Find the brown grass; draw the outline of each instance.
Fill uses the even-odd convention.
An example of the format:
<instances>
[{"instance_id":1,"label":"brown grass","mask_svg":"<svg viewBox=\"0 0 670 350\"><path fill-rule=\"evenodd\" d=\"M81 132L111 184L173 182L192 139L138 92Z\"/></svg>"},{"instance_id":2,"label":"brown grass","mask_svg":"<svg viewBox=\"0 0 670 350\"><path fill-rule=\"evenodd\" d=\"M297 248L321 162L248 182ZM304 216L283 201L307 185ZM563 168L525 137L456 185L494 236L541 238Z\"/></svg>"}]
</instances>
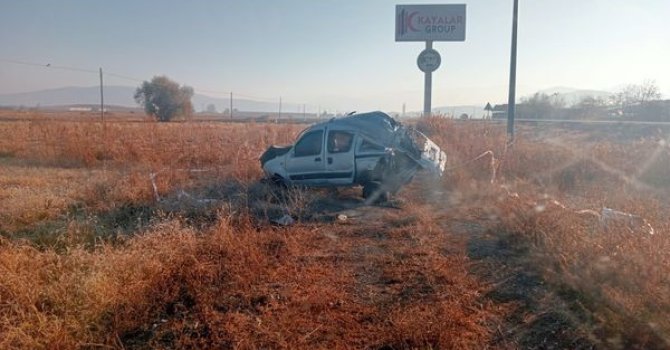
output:
<instances>
[{"instance_id":1,"label":"brown grass","mask_svg":"<svg viewBox=\"0 0 670 350\"><path fill-rule=\"evenodd\" d=\"M37 250L29 245L4 241L0 249L0 303L1 348L77 347L98 346L144 348L180 347L267 348L340 348L363 347L422 348L476 348L490 337L490 330L485 326L493 320L491 306L483 304L478 296L484 288L468 275L464 256L441 256L440 250L447 242L419 224L391 229L378 225L351 228L347 226L296 227L289 230L268 228L256 229L246 219L221 213L215 224L205 231L197 232L176 220L165 221L120 245L102 245L93 250L74 247L60 254L50 250ZM398 218L390 217L379 220L397 222Z\"/></svg>"},{"instance_id":2,"label":"brown grass","mask_svg":"<svg viewBox=\"0 0 670 350\"><path fill-rule=\"evenodd\" d=\"M670 342L670 282L667 277L670 270L670 227L668 193L670 186L670 151L663 139L653 138L625 142L609 141L587 142L587 133L553 139L545 137L540 139L526 131L505 154L502 130L486 125L465 124L460 125L441 119L432 119L419 124L450 149L459 149L459 159L467 159L489 149L500 155L499 174L503 187L492 186L482 195L484 203L477 203L474 215L480 223L488 223L489 230L518 246L528 247L528 253L523 257L562 293L570 294L568 299L587 311L593 339L605 348L666 348ZM483 179L491 172L489 164L483 161L454 171L451 175L457 191L468 187L463 182L478 178ZM647 228L637 223L629 226L626 221L600 221L596 215L604 206L643 217L653 226L656 234L650 235ZM473 135L488 135L485 140L473 142Z\"/></svg>"},{"instance_id":3,"label":"brown grass","mask_svg":"<svg viewBox=\"0 0 670 350\"><path fill-rule=\"evenodd\" d=\"M670 155L654 138L627 142L589 139L588 135L539 133L534 129L523 129L513 147L506 147L504 131L499 125L451 121L439 118L420 120L417 126L448 151L450 171L440 182L417 182L403 194L403 209L362 208L363 216L338 223L315 222L314 202L332 201L327 193L295 192L260 209L253 201L265 195L255 187L261 173L256 159L269 143L289 143L304 126L261 124L110 122L106 127L86 121L47 121L34 114L32 120L0 121L0 348L175 348L444 348L519 347L501 327L519 305L485 297L494 288L473 273L467 250L483 234L491 234L520 249L515 259L529 270L537 271L576 316L591 342L602 347L662 347L668 343L670 299L670 247L667 197ZM598 212L604 206L642 216L657 230L653 236L621 226L603 228L594 215L576 213L586 209ZM291 228L275 228L257 215L286 211L304 220ZM218 198L214 205L193 204L178 196L182 190L199 198ZM468 235L455 235L452 227L466 220ZM161 202L156 203L149 175L154 174ZM494 156L471 161L487 150Z\"/></svg>"}]
</instances>

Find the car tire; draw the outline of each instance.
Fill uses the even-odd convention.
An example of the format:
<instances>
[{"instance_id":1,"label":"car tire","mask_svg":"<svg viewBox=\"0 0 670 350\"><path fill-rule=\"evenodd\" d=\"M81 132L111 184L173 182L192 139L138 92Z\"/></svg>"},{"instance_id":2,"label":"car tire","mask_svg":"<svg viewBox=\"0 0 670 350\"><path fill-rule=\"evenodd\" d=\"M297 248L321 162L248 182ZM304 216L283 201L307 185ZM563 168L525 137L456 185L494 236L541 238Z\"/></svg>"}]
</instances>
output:
<instances>
[{"instance_id":1,"label":"car tire","mask_svg":"<svg viewBox=\"0 0 670 350\"><path fill-rule=\"evenodd\" d=\"M276 187L285 188L287 187L287 185L284 180L281 176L274 174L269 180L270 183Z\"/></svg>"},{"instance_id":2,"label":"car tire","mask_svg":"<svg viewBox=\"0 0 670 350\"><path fill-rule=\"evenodd\" d=\"M389 192L385 190L380 182L373 181L366 183L363 187L363 197L368 204L384 202L388 201L390 196Z\"/></svg>"}]
</instances>

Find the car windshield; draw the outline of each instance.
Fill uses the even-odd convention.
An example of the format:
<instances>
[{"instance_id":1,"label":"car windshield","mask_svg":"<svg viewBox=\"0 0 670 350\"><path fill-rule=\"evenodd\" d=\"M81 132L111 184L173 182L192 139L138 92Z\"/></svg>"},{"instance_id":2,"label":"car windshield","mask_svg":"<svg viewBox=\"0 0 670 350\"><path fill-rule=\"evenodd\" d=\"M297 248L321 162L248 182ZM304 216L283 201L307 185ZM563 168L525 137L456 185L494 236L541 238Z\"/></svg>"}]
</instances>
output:
<instances>
[{"instance_id":1,"label":"car windshield","mask_svg":"<svg viewBox=\"0 0 670 350\"><path fill-rule=\"evenodd\" d=\"M299 132L295 138L295 141L300 140L304 135L304 134L312 129L312 127L308 127Z\"/></svg>"}]
</instances>

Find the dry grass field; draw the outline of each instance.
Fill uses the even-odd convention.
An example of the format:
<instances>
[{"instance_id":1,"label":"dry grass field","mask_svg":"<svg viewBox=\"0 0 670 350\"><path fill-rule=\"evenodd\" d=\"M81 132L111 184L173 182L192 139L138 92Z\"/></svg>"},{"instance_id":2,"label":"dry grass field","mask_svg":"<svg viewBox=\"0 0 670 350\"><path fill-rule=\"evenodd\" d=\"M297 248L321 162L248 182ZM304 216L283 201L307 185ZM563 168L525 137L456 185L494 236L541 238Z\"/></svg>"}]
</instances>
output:
<instances>
[{"instance_id":1,"label":"dry grass field","mask_svg":"<svg viewBox=\"0 0 670 350\"><path fill-rule=\"evenodd\" d=\"M670 347L670 136L665 132L646 133L646 137L609 137L607 130L599 133L535 126L521 128L515 144L506 147L504 125L429 118L415 124L449 154L448 171L440 180L419 176L388 204L364 207L357 188L334 191L292 189L276 192L259 181L262 175L257 158L268 145L291 142L305 125L201 122L181 123L127 122L117 115L104 127L89 115L48 116L0 111L0 349L51 348L221 348L454 349L577 348L662 349ZM288 213L297 221L286 228L271 222Z\"/></svg>"}]
</instances>

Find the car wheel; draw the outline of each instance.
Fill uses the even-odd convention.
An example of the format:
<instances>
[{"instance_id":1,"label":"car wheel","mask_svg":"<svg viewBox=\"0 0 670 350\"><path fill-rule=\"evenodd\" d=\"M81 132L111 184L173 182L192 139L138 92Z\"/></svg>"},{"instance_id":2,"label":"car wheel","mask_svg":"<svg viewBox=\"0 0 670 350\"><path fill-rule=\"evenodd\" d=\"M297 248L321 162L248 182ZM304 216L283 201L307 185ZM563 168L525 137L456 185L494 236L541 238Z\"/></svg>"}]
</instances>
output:
<instances>
[{"instance_id":1,"label":"car wheel","mask_svg":"<svg viewBox=\"0 0 670 350\"><path fill-rule=\"evenodd\" d=\"M275 174L269 179L271 184L275 186L284 188L287 187L286 183L285 183L283 178L280 176Z\"/></svg>"},{"instance_id":2,"label":"car wheel","mask_svg":"<svg viewBox=\"0 0 670 350\"><path fill-rule=\"evenodd\" d=\"M389 194L387 190L385 190L380 182L373 181L365 184L363 188L363 197L368 204L384 202L389 199Z\"/></svg>"}]
</instances>

